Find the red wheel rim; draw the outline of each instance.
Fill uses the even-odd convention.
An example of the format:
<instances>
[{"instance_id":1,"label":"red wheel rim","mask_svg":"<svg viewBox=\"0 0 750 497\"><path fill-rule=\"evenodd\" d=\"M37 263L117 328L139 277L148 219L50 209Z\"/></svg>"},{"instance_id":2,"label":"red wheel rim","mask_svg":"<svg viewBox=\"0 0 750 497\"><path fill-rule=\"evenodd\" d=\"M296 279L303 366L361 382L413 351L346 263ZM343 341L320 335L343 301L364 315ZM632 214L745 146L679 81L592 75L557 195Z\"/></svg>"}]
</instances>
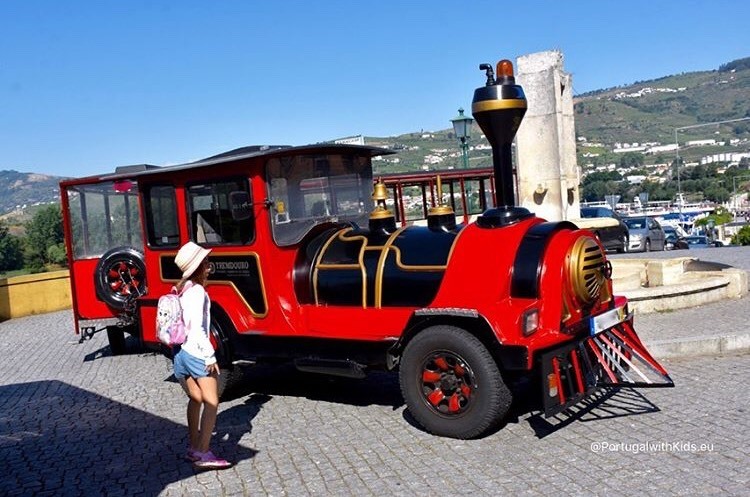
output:
<instances>
[{"instance_id":1,"label":"red wheel rim","mask_svg":"<svg viewBox=\"0 0 750 497\"><path fill-rule=\"evenodd\" d=\"M429 407L438 413L445 416L457 416L463 414L470 406L477 386L474 373L471 368L460 356L448 351L441 351L432 354L426 358L421 367L419 381L421 385L424 400Z\"/></svg>"},{"instance_id":2,"label":"red wheel rim","mask_svg":"<svg viewBox=\"0 0 750 497\"><path fill-rule=\"evenodd\" d=\"M125 261L117 261L112 264L106 273L106 283L112 291L113 294L119 297L125 298L133 294L139 294L142 281L142 277L141 272L136 265Z\"/></svg>"}]
</instances>

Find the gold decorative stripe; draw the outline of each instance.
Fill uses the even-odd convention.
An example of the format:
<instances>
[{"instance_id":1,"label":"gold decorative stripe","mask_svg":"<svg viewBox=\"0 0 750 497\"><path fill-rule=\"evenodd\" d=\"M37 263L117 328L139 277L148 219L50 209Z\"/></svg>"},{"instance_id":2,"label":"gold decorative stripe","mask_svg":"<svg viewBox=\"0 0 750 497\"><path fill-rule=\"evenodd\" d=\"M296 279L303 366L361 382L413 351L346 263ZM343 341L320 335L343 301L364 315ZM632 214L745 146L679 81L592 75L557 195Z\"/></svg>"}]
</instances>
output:
<instances>
[{"instance_id":1,"label":"gold decorative stripe","mask_svg":"<svg viewBox=\"0 0 750 497\"><path fill-rule=\"evenodd\" d=\"M266 312L262 313L259 313L253 310L252 306L246 301L244 297L234 283L230 281L226 280L219 280L215 281L208 281L206 286L228 286L232 288L236 293L242 301L245 306L249 309L253 317L257 318L261 318L265 317L268 313L268 306L265 291L265 287L262 287L263 298L265 303Z\"/></svg>"},{"instance_id":2,"label":"gold decorative stripe","mask_svg":"<svg viewBox=\"0 0 750 497\"><path fill-rule=\"evenodd\" d=\"M382 249L385 245L375 245L369 246L368 244L369 240L362 235L356 235L349 237L345 236L342 232L339 236L341 240L346 242L360 240L364 240L364 250L377 250ZM353 228L347 228L347 230L351 230Z\"/></svg>"},{"instance_id":3,"label":"gold decorative stripe","mask_svg":"<svg viewBox=\"0 0 750 497\"><path fill-rule=\"evenodd\" d=\"M354 228L347 228L339 232L337 236L331 236L326 242L323 246L318 254L313 267L313 294L315 305L319 305L318 290L318 269L320 265L320 261L330 245L337 237L341 237L345 233L352 230Z\"/></svg>"},{"instance_id":4,"label":"gold decorative stripe","mask_svg":"<svg viewBox=\"0 0 750 497\"><path fill-rule=\"evenodd\" d=\"M495 110L512 109L527 109L527 101L524 99L502 99L500 100L488 100L476 102L472 104L472 113L482 112Z\"/></svg>"},{"instance_id":5,"label":"gold decorative stripe","mask_svg":"<svg viewBox=\"0 0 750 497\"><path fill-rule=\"evenodd\" d=\"M230 286L250 312L253 317L258 318L264 318L268 313L269 308L265 285L263 279L263 273L259 255L255 252L218 252L212 252L215 257L228 256L251 257L255 258L258 270L258 276L266 312L260 313L256 312L246 300L235 284L229 280L208 280L205 286ZM177 252L165 252L160 255L160 277L162 282L179 282L179 279L170 279L164 278L163 269L164 265L162 261L165 257L176 257Z\"/></svg>"},{"instance_id":6,"label":"gold decorative stripe","mask_svg":"<svg viewBox=\"0 0 750 497\"><path fill-rule=\"evenodd\" d=\"M364 252L368 242L367 238L361 235L357 235L350 237L345 236L354 229L352 228L346 228L330 238L324 245L321 250L315 263L313 274L313 288L315 305L319 305L318 286L318 280L319 268L330 269L360 269L362 282L362 307L367 308L367 284L366 271L364 263ZM345 268L341 265L334 265L320 263L331 244L336 239L346 242L361 240L363 243L358 256L358 265L350 264Z\"/></svg>"},{"instance_id":7,"label":"gold decorative stripe","mask_svg":"<svg viewBox=\"0 0 750 497\"><path fill-rule=\"evenodd\" d=\"M390 249L395 240L407 227L401 227L392 233L382 248L378 262L375 277L375 308L382 308L382 293L384 270L385 263Z\"/></svg>"},{"instance_id":8,"label":"gold decorative stripe","mask_svg":"<svg viewBox=\"0 0 750 497\"><path fill-rule=\"evenodd\" d=\"M313 285L315 304L320 305L318 293L318 277L320 269L331 270L360 270L362 275L362 307L367 309L367 272L364 262L364 254L368 251L381 251L376 267L374 295L374 307L382 308L383 286L387 258L391 250L395 255L395 262L397 267L403 271L418 272L432 272L445 271L452 256L457 241L462 234L463 230L458 233L454 239L444 265L408 265L403 262L400 248L394 245L399 235L410 227L401 227L391 234L383 245L368 246L368 239L361 235L348 236L352 228L348 228L331 237L323 246L315 261L313 273ZM344 242L363 241L358 258L358 264L333 264L320 262L335 238Z\"/></svg>"},{"instance_id":9,"label":"gold decorative stripe","mask_svg":"<svg viewBox=\"0 0 750 497\"><path fill-rule=\"evenodd\" d=\"M454 239L448 254L445 265L425 265L417 266L404 264L401 260L401 253L399 247L390 247L397 252L396 263L399 268L408 271L435 271L448 269L447 268L458 240L465 231L461 229Z\"/></svg>"},{"instance_id":10,"label":"gold decorative stripe","mask_svg":"<svg viewBox=\"0 0 750 497\"><path fill-rule=\"evenodd\" d=\"M390 247L390 249L396 253L396 263L399 268L406 271L422 271L431 272L444 270L447 268L447 264L445 265L408 265L404 264L401 260L401 252L399 247Z\"/></svg>"},{"instance_id":11,"label":"gold decorative stripe","mask_svg":"<svg viewBox=\"0 0 750 497\"><path fill-rule=\"evenodd\" d=\"M360 264L334 264L322 263L317 266L317 268L324 269L334 270L341 269L343 270L360 269Z\"/></svg>"},{"instance_id":12,"label":"gold decorative stripe","mask_svg":"<svg viewBox=\"0 0 750 497\"><path fill-rule=\"evenodd\" d=\"M458 232L458 233L454 239L453 243L449 252L446 264L447 265L452 257L452 255L457 244L458 240L465 231L466 230L462 230Z\"/></svg>"},{"instance_id":13,"label":"gold decorative stripe","mask_svg":"<svg viewBox=\"0 0 750 497\"><path fill-rule=\"evenodd\" d=\"M180 279L171 279L165 278L163 271L164 266L163 259L169 257L176 258L177 251L171 252L165 252L160 254L160 264L159 262L160 280L163 282L178 282Z\"/></svg>"}]
</instances>

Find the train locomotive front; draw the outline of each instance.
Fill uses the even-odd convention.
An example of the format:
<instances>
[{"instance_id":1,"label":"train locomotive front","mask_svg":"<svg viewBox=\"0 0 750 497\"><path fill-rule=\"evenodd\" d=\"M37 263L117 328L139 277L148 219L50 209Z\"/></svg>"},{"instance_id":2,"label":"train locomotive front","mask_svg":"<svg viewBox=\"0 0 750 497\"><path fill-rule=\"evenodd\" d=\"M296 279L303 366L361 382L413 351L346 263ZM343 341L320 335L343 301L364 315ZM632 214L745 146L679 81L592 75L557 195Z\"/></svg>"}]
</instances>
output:
<instances>
[{"instance_id":1,"label":"train locomotive front","mask_svg":"<svg viewBox=\"0 0 750 497\"><path fill-rule=\"evenodd\" d=\"M481 215L474 224L459 225L450 209L439 204L430 211L427 226L397 227L393 216L385 206L385 185L377 183L373 197L378 202L367 228L352 226L323 234L303 250L305 256L301 300L317 307L354 306L373 310L372 319L379 319L378 309L412 309L397 343L389 351L389 367L398 367L401 387L408 408L416 420L432 433L459 438L477 437L498 424L506 415L512 399L508 378L528 374L541 384L542 408L550 416L579 402L600 387L635 386L672 386L671 378L643 346L634 331L626 299L612 294L612 267L595 235L568 222L548 222L515 205L510 147L527 106L522 89L514 81L510 61L500 61L496 80L490 65L483 65L488 77L487 85L476 90L472 112L493 146L497 206Z\"/></svg>"}]
</instances>

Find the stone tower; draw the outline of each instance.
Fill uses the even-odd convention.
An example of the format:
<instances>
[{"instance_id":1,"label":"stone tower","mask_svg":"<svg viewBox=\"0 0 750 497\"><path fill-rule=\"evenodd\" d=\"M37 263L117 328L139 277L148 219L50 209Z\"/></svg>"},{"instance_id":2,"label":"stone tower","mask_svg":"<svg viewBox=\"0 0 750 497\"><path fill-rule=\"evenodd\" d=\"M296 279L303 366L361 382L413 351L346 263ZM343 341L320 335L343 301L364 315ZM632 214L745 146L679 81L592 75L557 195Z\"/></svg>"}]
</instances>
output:
<instances>
[{"instance_id":1,"label":"stone tower","mask_svg":"<svg viewBox=\"0 0 750 497\"><path fill-rule=\"evenodd\" d=\"M516 136L517 156L518 204L550 221L568 220L580 217L579 176L576 157L576 143L572 89L572 76L563 70L563 54L558 51L546 51L518 57L516 80L524 89L528 103L528 110Z\"/></svg>"}]
</instances>

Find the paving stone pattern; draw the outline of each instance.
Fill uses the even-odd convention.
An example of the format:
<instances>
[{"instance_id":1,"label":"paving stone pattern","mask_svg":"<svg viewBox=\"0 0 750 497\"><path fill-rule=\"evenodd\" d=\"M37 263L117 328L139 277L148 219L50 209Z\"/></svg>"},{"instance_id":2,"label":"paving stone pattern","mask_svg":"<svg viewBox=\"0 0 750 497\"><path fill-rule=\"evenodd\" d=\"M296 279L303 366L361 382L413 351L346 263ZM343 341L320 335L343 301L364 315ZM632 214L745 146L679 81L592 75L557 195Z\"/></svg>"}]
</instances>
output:
<instances>
[{"instance_id":1,"label":"paving stone pattern","mask_svg":"<svg viewBox=\"0 0 750 497\"><path fill-rule=\"evenodd\" d=\"M215 452L237 462L229 471L196 472L181 458L186 446L185 399L164 357L147 352L111 357L104 333L81 344L76 343L70 311L0 322L0 495L211 495L359 495L624 495L747 495L750 434L747 394L750 365L747 355L664 360L678 387L671 389L624 391L602 396L578 417L551 425L519 401L505 427L481 440L461 441L431 436L414 425L405 410L394 375L379 373L360 381L304 375L283 367L251 369L232 400L221 403L215 438ZM700 452L701 443L712 448ZM655 443L655 449L638 444Z\"/></svg>"}]
</instances>

